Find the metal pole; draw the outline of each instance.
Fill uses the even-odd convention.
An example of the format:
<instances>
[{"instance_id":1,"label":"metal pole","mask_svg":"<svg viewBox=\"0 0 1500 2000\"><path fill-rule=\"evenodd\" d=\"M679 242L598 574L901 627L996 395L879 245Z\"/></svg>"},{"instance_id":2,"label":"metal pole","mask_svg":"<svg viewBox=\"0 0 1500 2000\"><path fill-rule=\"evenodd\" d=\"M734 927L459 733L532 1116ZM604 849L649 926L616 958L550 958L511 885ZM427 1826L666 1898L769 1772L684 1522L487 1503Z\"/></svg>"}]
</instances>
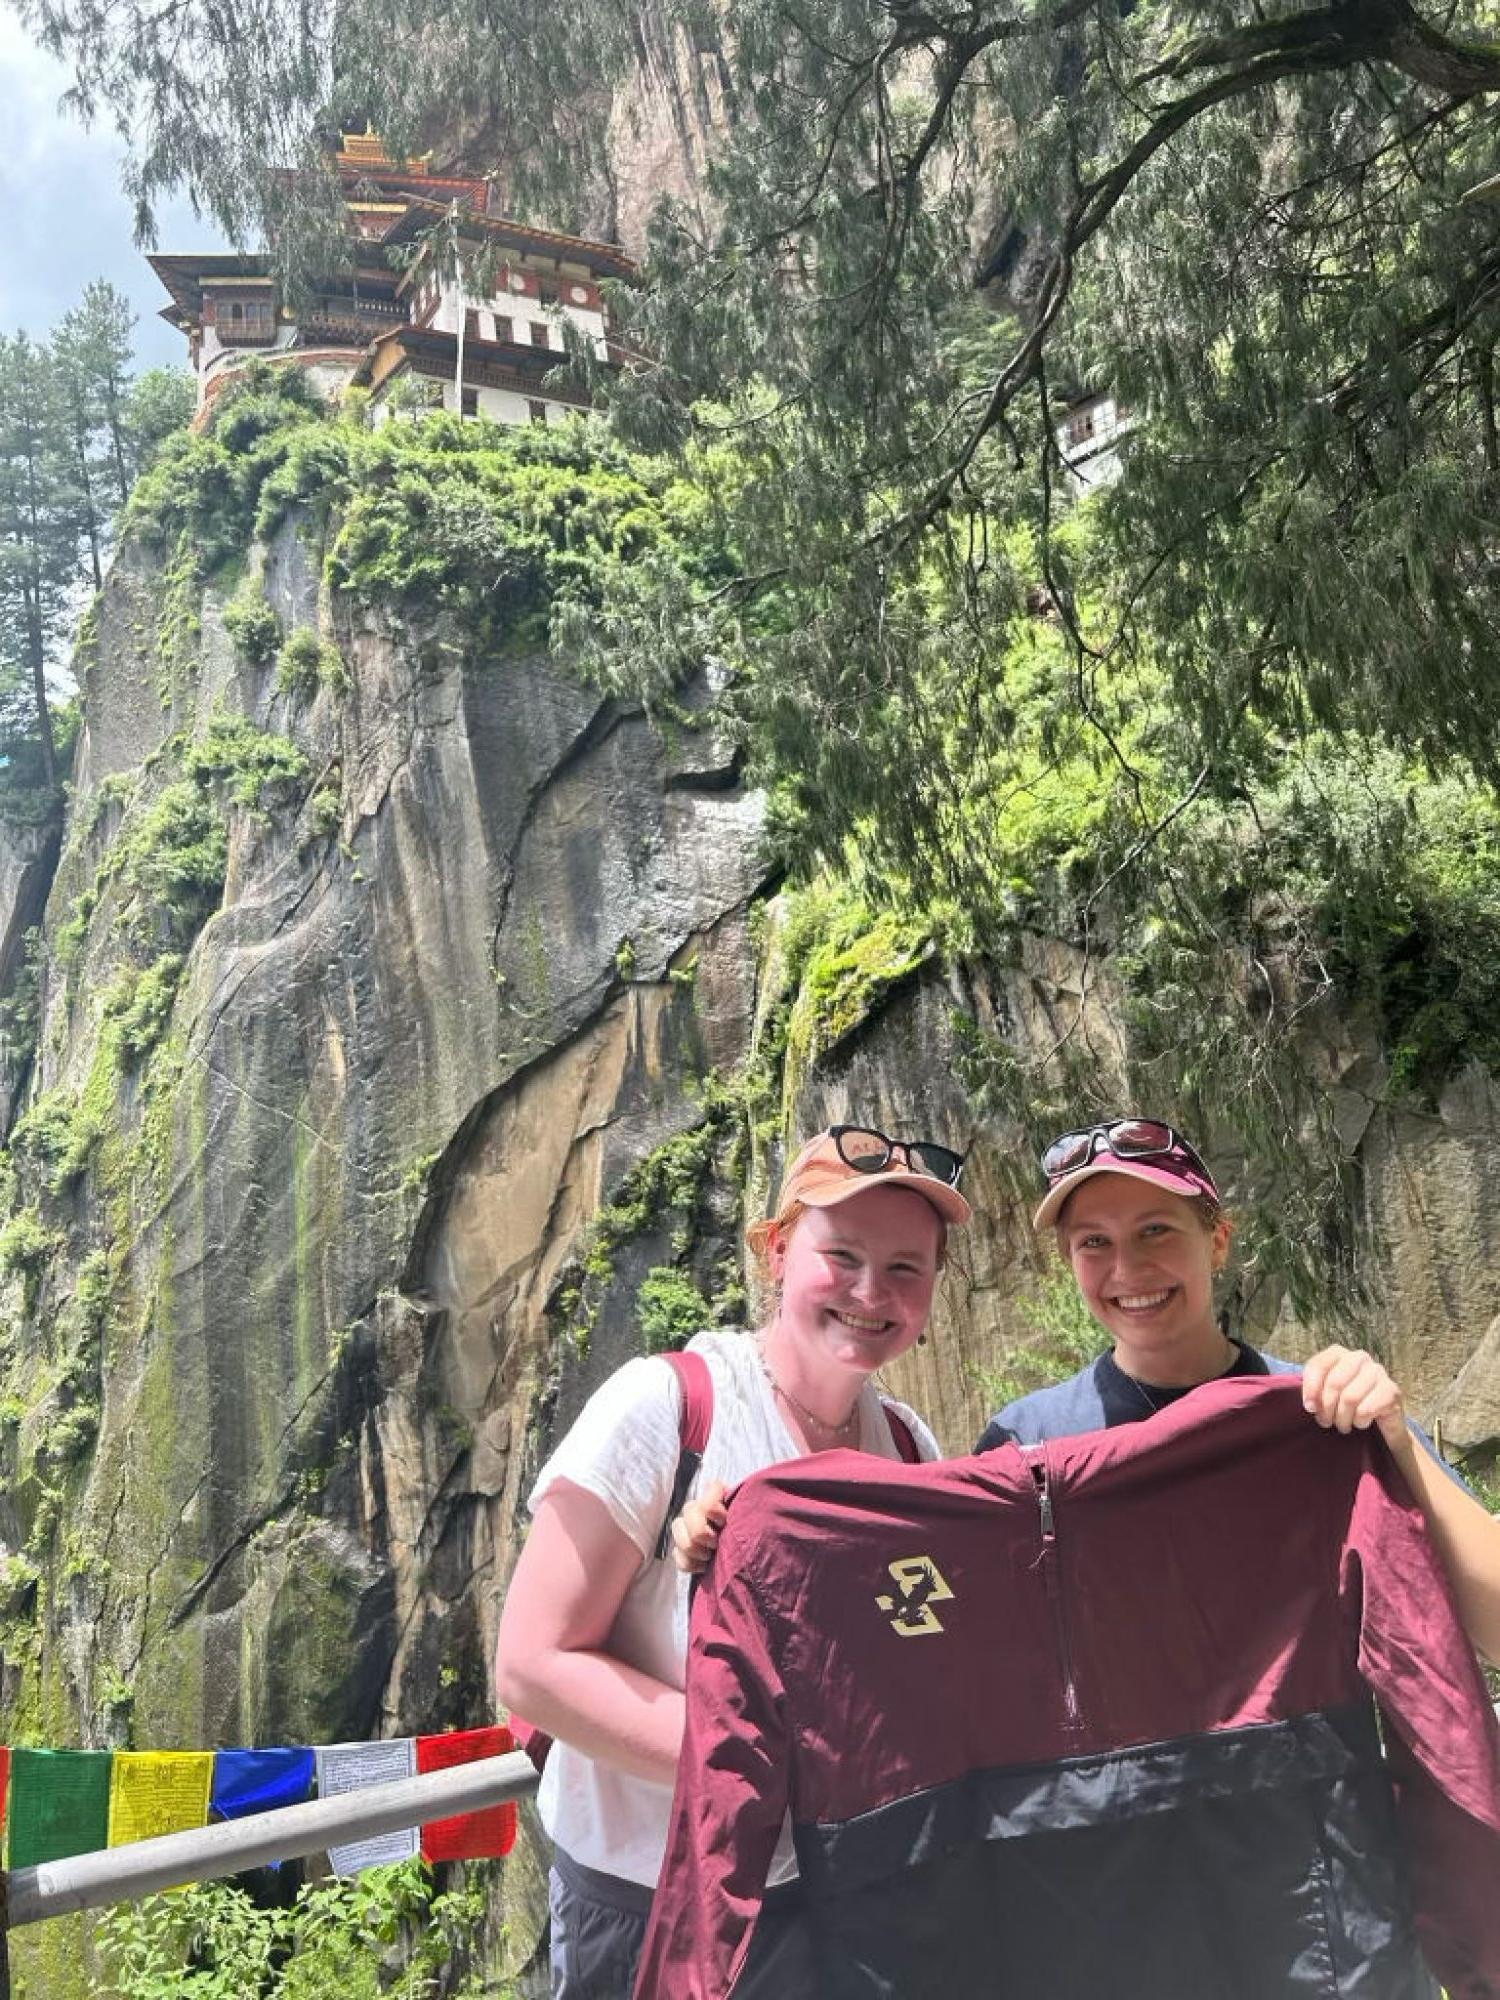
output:
<instances>
[{"instance_id":1,"label":"metal pole","mask_svg":"<svg viewBox=\"0 0 1500 2000\"><path fill-rule=\"evenodd\" d=\"M523 1752L512 1753L223 1823L167 1835L9 1872L9 1925L13 1927L76 1911L143 1897L174 1886L217 1877L482 1808L525 1796L536 1788L538 1773ZM0 2000L5 2000L7 1986L0 1982Z\"/></svg>"}]
</instances>

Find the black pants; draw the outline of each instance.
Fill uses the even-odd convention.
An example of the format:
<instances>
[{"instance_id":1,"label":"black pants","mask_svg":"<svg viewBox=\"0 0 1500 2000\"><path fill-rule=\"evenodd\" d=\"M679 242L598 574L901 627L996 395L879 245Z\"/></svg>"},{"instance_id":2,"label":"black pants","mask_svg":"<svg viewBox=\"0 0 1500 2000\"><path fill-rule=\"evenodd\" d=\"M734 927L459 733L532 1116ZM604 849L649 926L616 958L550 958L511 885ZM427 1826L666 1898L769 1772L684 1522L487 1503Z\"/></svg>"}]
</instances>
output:
<instances>
[{"instance_id":1,"label":"black pants","mask_svg":"<svg viewBox=\"0 0 1500 2000\"><path fill-rule=\"evenodd\" d=\"M552 2000L630 2000L652 1901L652 1890L584 1866L555 1848L550 1884ZM808 1959L799 1885L793 1883L767 1893L746 1968L736 1992L747 2000L816 2000L816 1988Z\"/></svg>"},{"instance_id":2,"label":"black pants","mask_svg":"<svg viewBox=\"0 0 1500 2000\"><path fill-rule=\"evenodd\" d=\"M630 2000L653 1893L647 1887L588 1868L556 1848L549 1882L552 1986L553 2000Z\"/></svg>"}]
</instances>

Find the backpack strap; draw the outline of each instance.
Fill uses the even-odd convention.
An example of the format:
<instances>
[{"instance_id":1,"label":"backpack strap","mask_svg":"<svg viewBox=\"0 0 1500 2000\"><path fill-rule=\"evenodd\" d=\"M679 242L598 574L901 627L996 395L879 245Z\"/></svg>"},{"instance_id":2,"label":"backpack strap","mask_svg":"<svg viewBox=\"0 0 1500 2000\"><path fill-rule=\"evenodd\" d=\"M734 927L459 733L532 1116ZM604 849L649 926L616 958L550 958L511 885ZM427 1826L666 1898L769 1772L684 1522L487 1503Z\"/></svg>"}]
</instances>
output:
<instances>
[{"instance_id":1,"label":"backpack strap","mask_svg":"<svg viewBox=\"0 0 1500 2000\"><path fill-rule=\"evenodd\" d=\"M714 1397L712 1377L704 1356L695 1350L670 1351L661 1357L674 1371L683 1395L679 1434L680 1452L668 1508L655 1550L655 1559L664 1560L671 1549L670 1526L683 1506L689 1487L699 1471L713 1421Z\"/></svg>"},{"instance_id":2,"label":"backpack strap","mask_svg":"<svg viewBox=\"0 0 1500 2000\"><path fill-rule=\"evenodd\" d=\"M661 1356L673 1370L681 1387L683 1403L679 1426L680 1450L671 1499L655 1552L656 1559L665 1559L670 1549L670 1524L681 1510L687 1491L701 1464L713 1420L714 1396L712 1377L704 1357L696 1351L672 1351ZM551 1736L512 1713L509 1726L517 1747L525 1752L539 1773L543 1769L553 1743Z\"/></svg>"},{"instance_id":3,"label":"backpack strap","mask_svg":"<svg viewBox=\"0 0 1500 2000\"><path fill-rule=\"evenodd\" d=\"M905 1463L914 1464L923 1462L916 1439L909 1425L890 1403L883 1402L882 1406L899 1456Z\"/></svg>"},{"instance_id":4,"label":"backpack strap","mask_svg":"<svg viewBox=\"0 0 1500 2000\"><path fill-rule=\"evenodd\" d=\"M714 1413L714 1393L712 1377L705 1357L697 1350L684 1349L667 1352L662 1357L676 1374L683 1396L683 1407L680 1426L681 1449L701 1454L706 1447Z\"/></svg>"}]
</instances>

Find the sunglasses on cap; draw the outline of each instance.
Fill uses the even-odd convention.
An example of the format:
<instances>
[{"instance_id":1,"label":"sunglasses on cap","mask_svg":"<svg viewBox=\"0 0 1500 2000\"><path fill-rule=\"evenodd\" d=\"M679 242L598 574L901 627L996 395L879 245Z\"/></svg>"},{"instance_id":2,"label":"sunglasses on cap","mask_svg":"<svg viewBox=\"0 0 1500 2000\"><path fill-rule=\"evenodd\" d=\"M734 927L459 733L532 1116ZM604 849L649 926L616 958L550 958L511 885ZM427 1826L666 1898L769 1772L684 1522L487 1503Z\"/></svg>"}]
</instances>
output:
<instances>
[{"instance_id":1,"label":"sunglasses on cap","mask_svg":"<svg viewBox=\"0 0 1500 2000\"><path fill-rule=\"evenodd\" d=\"M1041 1155L1041 1169L1051 1185L1090 1164L1102 1151L1119 1160L1146 1160L1175 1157L1183 1160L1214 1189L1213 1177L1194 1146L1170 1124L1158 1120L1136 1118L1115 1120L1065 1134L1052 1142Z\"/></svg>"},{"instance_id":2,"label":"sunglasses on cap","mask_svg":"<svg viewBox=\"0 0 1500 2000\"><path fill-rule=\"evenodd\" d=\"M833 1139L840 1159L855 1171L874 1174L883 1171L895 1156L900 1155L911 1172L926 1175L951 1186L957 1186L964 1162L964 1156L938 1143L922 1140L907 1141L891 1138L875 1129L846 1125L829 1127L828 1136Z\"/></svg>"}]
</instances>

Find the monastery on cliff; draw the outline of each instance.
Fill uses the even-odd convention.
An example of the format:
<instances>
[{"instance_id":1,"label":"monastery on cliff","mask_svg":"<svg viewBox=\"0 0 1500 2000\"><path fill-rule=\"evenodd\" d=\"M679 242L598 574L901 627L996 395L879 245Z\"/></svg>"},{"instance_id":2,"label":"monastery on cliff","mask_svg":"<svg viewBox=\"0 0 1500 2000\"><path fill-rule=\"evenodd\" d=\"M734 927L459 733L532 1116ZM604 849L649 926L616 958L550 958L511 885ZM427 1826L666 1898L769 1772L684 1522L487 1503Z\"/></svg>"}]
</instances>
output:
<instances>
[{"instance_id":1,"label":"monastery on cliff","mask_svg":"<svg viewBox=\"0 0 1500 2000\"><path fill-rule=\"evenodd\" d=\"M353 240L353 267L295 305L281 297L269 255L152 254L148 259L172 297L162 316L186 333L198 385L198 422L235 371L256 356L304 368L330 397L351 385L368 388L376 421L403 402L518 423L555 420L586 404L586 397L543 380L563 359L563 323L578 329L606 362L615 360L600 280L633 275L634 266L618 247L523 225L488 211L488 185L483 179L433 174L424 161L394 162L373 135L344 134L335 160ZM473 296L459 277L442 270L428 237L447 216L459 234L463 272L486 271Z\"/></svg>"}]
</instances>

